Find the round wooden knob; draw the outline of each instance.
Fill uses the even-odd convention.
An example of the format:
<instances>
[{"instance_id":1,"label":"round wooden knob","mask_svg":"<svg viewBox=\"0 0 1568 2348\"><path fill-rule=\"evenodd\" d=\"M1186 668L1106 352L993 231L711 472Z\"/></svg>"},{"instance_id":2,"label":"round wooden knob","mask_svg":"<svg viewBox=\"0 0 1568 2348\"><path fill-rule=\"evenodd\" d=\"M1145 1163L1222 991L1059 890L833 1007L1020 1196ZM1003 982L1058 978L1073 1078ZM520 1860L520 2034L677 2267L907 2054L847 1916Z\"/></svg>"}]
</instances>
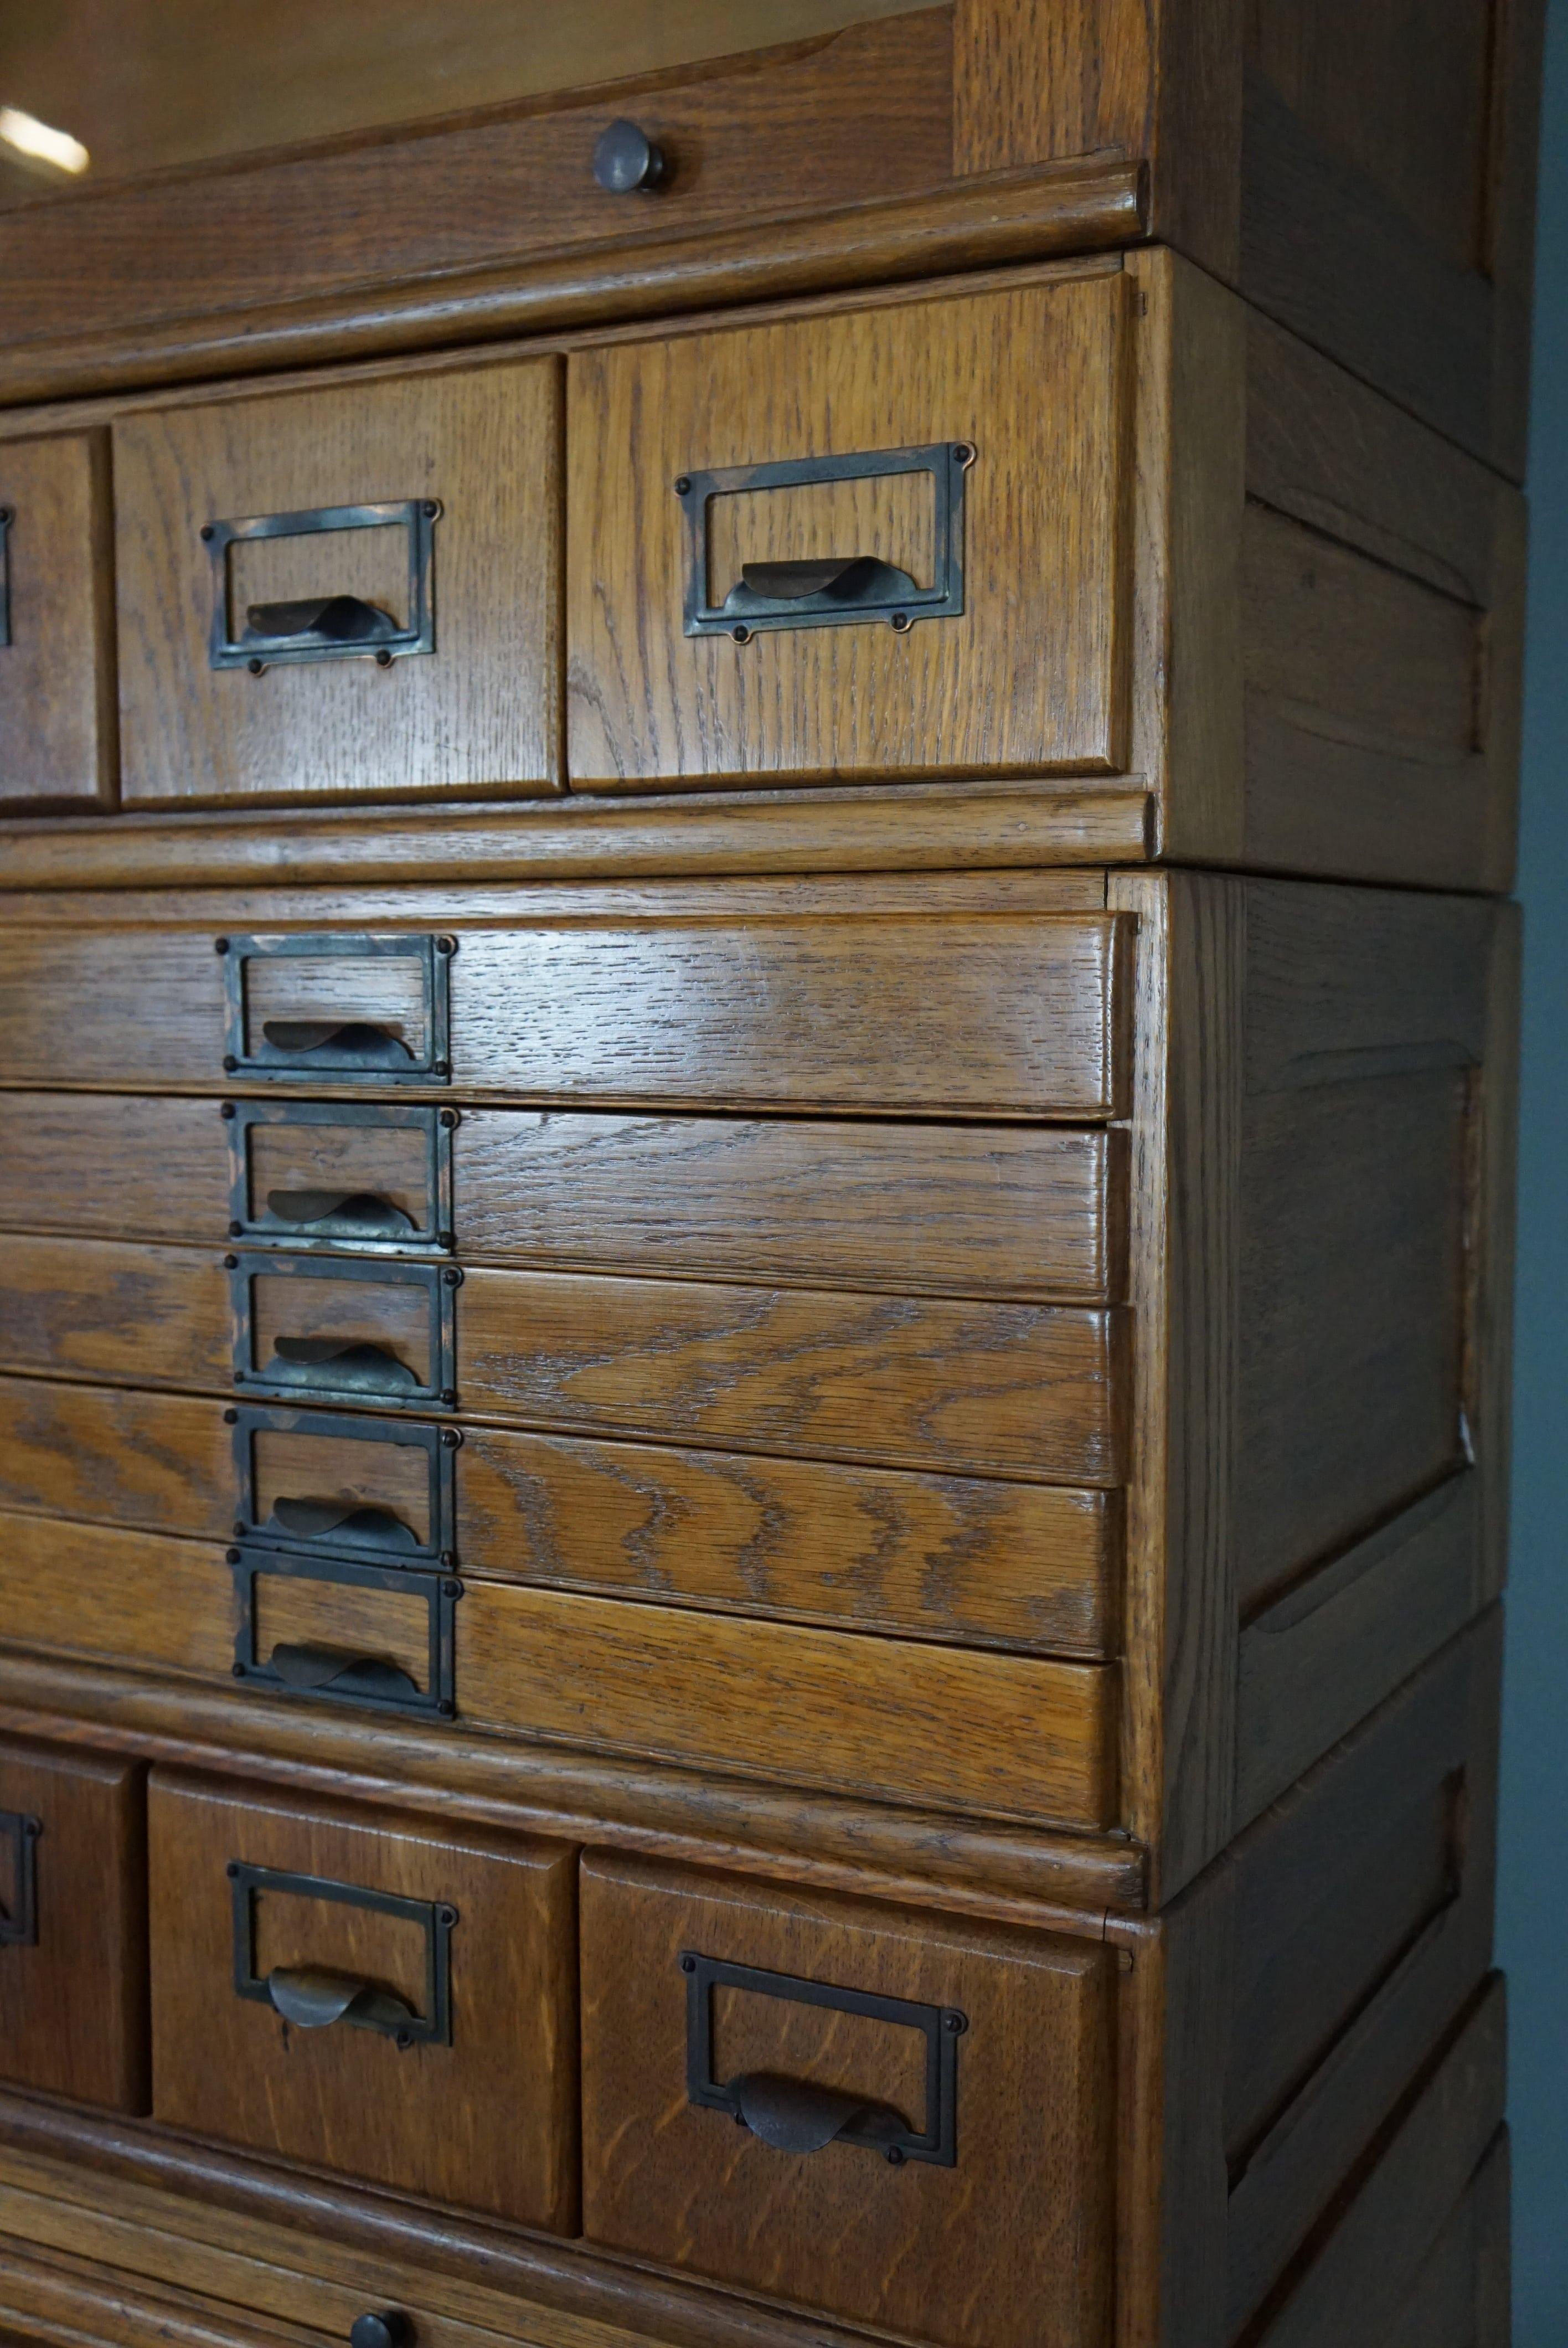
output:
<instances>
[{"instance_id":1,"label":"round wooden knob","mask_svg":"<svg viewBox=\"0 0 1568 2348\"><path fill-rule=\"evenodd\" d=\"M350 2348L415 2348L415 2334L414 2323L399 2310L367 2311L354 2321L349 2336Z\"/></svg>"},{"instance_id":2,"label":"round wooden knob","mask_svg":"<svg viewBox=\"0 0 1568 2348\"><path fill-rule=\"evenodd\" d=\"M634 121L617 119L603 131L596 143L593 158L593 175L601 188L617 194L651 191L666 177L666 162L662 151Z\"/></svg>"}]
</instances>

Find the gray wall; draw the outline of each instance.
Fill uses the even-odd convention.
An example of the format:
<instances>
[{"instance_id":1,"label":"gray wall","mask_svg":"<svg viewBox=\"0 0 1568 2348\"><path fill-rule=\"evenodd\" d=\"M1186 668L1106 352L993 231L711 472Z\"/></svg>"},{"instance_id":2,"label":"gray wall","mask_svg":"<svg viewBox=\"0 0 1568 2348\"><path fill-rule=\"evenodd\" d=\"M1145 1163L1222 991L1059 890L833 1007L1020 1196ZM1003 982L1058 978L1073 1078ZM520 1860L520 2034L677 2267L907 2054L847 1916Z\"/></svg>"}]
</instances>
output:
<instances>
[{"instance_id":1,"label":"gray wall","mask_svg":"<svg viewBox=\"0 0 1568 2348\"><path fill-rule=\"evenodd\" d=\"M1531 468L1532 541L1520 891L1526 910L1512 1550L1506 1673L1498 1957L1511 1973L1511 2113L1514 2154L1515 2348L1564 2348L1568 2341L1568 0L1551 0L1540 192Z\"/></svg>"}]
</instances>

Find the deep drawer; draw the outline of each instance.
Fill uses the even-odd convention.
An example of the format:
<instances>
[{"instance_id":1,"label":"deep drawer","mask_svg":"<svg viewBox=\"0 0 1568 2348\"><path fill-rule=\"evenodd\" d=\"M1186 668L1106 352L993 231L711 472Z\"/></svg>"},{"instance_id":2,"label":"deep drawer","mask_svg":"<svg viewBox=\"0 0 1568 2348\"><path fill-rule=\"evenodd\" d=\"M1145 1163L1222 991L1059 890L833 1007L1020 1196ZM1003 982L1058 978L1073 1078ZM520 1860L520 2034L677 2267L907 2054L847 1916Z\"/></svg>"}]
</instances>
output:
<instances>
[{"instance_id":1,"label":"deep drawer","mask_svg":"<svg viewBox=\"0 0 1568 2348\"><path fill-rule=\"evenodd\" d=\"M959 2348L1016 2348L1042 2340L1097 2348L1106 2336L1112 2274L1114 1954L1102 1944L969 1928L851 1900L835 1900L591 1855L582 1871L584 2228L590 2240L697 2271Z\"/></svg>"},{"instance_id":2,"label":"deep drawer","mask_svg":"<svg viewBox=\"0 0 1568 2348\"><path fill-rule=\"evenodd\" d=\"M0 810L17 812L36 806L84 808L113 800L115 785L114 677L108 438L100 431L7 442L0 449Z\"/></svg>"},{"instance_id":3,"label":"deep drawer","mask_svg":"<svg viewBox=\"0 0 1568 2348\"><path fill-rule=\"evenodd\" d=\"M556 364L549 359L130 415L114 425L122 767L128 801L267 799L487 790L536 795L559 788L559 432Z\"/></svg>"},{"instance_id":4,"label":"deep drawer","mask_svg":"<svg viewBox=\"0 0 1568 2348\"><path fill-rule=\"evenodd\" d=\"M6 1740L0 1744L0 2075L25 2086L135 2114L148 2109L148 2057L144 1766L133 1761Z\"/></svg>"},{"instance_id":5,"label":"deep drawer","mask_svg":"<svg viewBox=\"0 0 1568 2348\"><path fill-rule=\"evenodd\" d=\"M573 1853L544 1843L420 1827L384 1813L313 1805L155 1771L149 1791L154 2116L170 2124L534 2225L571 2230L577 2200Z\"/></svg>"}]
</instances>

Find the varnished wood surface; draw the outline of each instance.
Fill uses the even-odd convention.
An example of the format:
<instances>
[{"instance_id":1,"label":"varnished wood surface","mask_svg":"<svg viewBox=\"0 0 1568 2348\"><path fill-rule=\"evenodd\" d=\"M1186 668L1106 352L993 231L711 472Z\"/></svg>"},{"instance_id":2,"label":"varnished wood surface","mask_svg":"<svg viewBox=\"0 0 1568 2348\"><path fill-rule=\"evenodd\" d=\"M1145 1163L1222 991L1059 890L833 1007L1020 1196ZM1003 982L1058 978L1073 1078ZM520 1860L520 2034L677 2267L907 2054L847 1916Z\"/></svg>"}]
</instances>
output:
<instances>
[{"instance_id":1,"label":"varnished wood surface","mask_svg":"<svg viewBox=\"0 0 1568 2348\"><path fill-rule=\"evenodd\" d=\"M332 141L327 152L231 157L215 174L190 168L87 190L31 237L7 216L0 233L15 273L18 338L130 329L169 310L149 280L126 282L124 237L182 280L181 322L232 309L319 298L379 276L386 282L507 263L515 275L519 258L699 234L800 209L804 191L823 209L922 192L942 181L951 106L950 35L946 12L933 8L904 22L847 28L835 36L661 72L612 91L591 89L443 112L414 140L374 133ZM606 122L641 108L674 164L673 180L655 208L607 195L592 179L592 149ZM68 319L59 316L48 280L62 264L77 279L78 302ZM615 72L612 54L587 79L602 82Z\"/></svg>"},{"instance_id":2,"label":"varnished wood surface","mask_svg":"<svg viewBox=\"0 0 1568 2348\"><path fill-rule=\"evenodd\" d=\"M8 1738L0 1743L0 1809L35 1820L36 1938L32 1944L0 1945L0 2075L26 2087L133 2114L147 2111L149 2082L147 2003L145 1769L134 1760L77 1753ZM9 1920L18 1919L20 1888L8 1859L0 1900Z\"/></svg>"},{"instance_id":3,"label":"varnished wood surface","mask_svg":"<svg viewBox=\"0 0 1568 2348\"><path fill-rule=\"evenodd\" d=\"M559 389L548 360L370 387L138 416L114 428L122 761L127 802L268 798L488 789L548 790L560 783L556 628L559 554ZM436 499L430 587L436 649L381 666L365 658L212 671L207 658L215 589L202 528L219 520L388 499ZM229 628L238 635L250 601L356 593L406 625L407 532L389 530L264 542L244 576L231 548Z\"/></svg>"},{"instance_id":4,"label":"varnished wood surface","mask_svg":"<svg viewBox=\"0 0 1568 2348\"><path fill-rule=\"evenodd\" d=\"M646 240L621 214L601 247L538 259L521 273L514 262L457 271L433 283L417 279L376 288L370 301L333 293L267 301L230 310L43 338L6 356L0 402L5 406L360 358L447 349L524 335L799 295L1110 249L1139 234L1146 218L1142 171L1119 157L1078 157L986 182L789 212L761 226L730 225Z\"/></svg>"},{"instance_id":5,"label":"varnished wood surface","mask_svg":"<svg viewBox=\"0 0 1568 2348\"><path fill-rule=\"evenodd\" d=\"M1121 1510L1108 1493L949 1477L912 1476L660 1447L543 1437L469 1424L455 1463L458 1551L464 1572L556 1588L911 1635L1101 1658L1116 1648ZM230 1536L239 1498L231 1429L217 1402L35 1380L0 1378L0 1502L7 1509L220 1542ZM379 1509L424 1545L432 1540L425 1452L408 1444L354 1438L341 1419L306 1414L292 1433L261 1426L252 1436L257 1521L266 1526L279 1498ZM302 1555L335 1547L332 1536L296 1542Z\"/></svg>"},{"instance_id":6,"label":"varnished wood surface","mask_svg":"<svg viewBox=\"0 0 1568 2348\"><path fill-rule=\"evenodd\" d=\"M85 1236L178 1241L195 1230L220 1233L227 1222L229 1170L225 1127L211 1101L128 1095L0 1091L0 1226L8 1231L35 1230Z\"/></svg>"},{"instance_id":7,"label":"varnished wood surface","mask_svg":"<svg viewBox=\"0 0 1568 2348\"><path fill-rule=\"evenodd\" d=\"M630 787L798 774L829 778L883 771L1115 771L1124 765L1121 661L1122 364L1126 282L1115 273L1038 289L779 326L581 352L569 362L569 759L574 784ZM903 635L883 625L759 631L748 644L682 633L686 532L673 479L710 469L941 442L975 448L964 489L962 618L919 620ZM744 556L769 555L772 538L759 511ZM1009 664L1020 630L1032 644L1026 671ZM871 540L831 547L840 554L876 551ZM901 568L918 562L899 541Z\"/></svg>"},{"instance_id":8,"label":"varnished wood surface","mask_svg":"<svg viewBox=\"0 0 1568 2348\"><path fill-rule=\"evenodd\" d=\"M460 1722L434 1727L236 1692L225 1671L199 1663L178 1686L138 1665L134 1640L148 1638L147 1609L129 1612L128 1664L51 1654L41 1571L30 1600L45 1630L0 1646L0 1729L210 1769L242 1771L293 1788L571 1840L597 1839L644 1853L1066 1932L1102 1936L1109 1910L1133 1911L1144 1903L1145 1854L1126 1838L966 1818L945 1807L908 1807L579 1751L470 1730ZM73 1559L101 1555L109 1541L98 1532L69 1550ZM141 1537L139 1566L179 1545ZM191 1575L208 1575L221 1552L197 1550ZM51 1527L43 1559L64 1553L59 1529Z\"/></svg>"},{"instance_id":9,"label":"varnished wood surface","mask_svg":"<svg viewBox=\"0 0 1568 2348\"><path fill-rule=\"evenodd\" d=\"M149 1786L154 2110L163 2121L559 2230L573 2231L577 2194L573 1855L542 1844L432 1831L383 1814L287 1802L158 1772ZM341 2025L301 2034L265 2004L235 1994L229 1861L456 1905L451 1938L453 2043L399 2049L386 2036ZM383 1920L312 1912L303 1896L279 1921L272 1947L257 1946L261 1962L317 1964L380 1981L390 1964ZM417 1972L405 1988L425 2009Z\"/></svg>"},{"instance_id":10,"label":"varnished wood surface","mask_svg":"<svg viewBox=\"0 0 1568 2348\"><path fill-rule=\"evenodd\" d=\"M0 805L12 811L32 807L83 809L116 804L118 794L112 602L111 518L108 449L101 431L10 443L0 453L0 505L9 510L4 563L9 625L7 640L0 648Z\"/></svg>"},{"instance_id":11,"label":"varnished wood surface","mask_svg":"<svg viewBox=\"0 0 1568 2348\"><path fill-rule=\"evenodd\" d=\"M1120 1824L1115 1787L1115 1674L1112 1667L953 1648L474 1581L464 1597L459 1632L459 1707L472 1722L591 1747L851 1794L1095 1830Z\"/></svg>"},{"instance_id":12,"label":"varnished wood surface","mask_svg":"<svg viewBox=\"0 0 1568 2348\"><path fill-rule=\"evenodd\" d=\"M1494 1977L1449 2052L1407 2109L1402 2124L1371 2167L1360 2188L1266 2333L1268 2348L1315 2348L1326 2339L1371 2344L1388 2340L1402 2304L1501 2123L1504 2099L1505 2004L1501 1978Z\"/></svg>"},{"instance_id":13,"label":"varnished wood surface","mask_svg":"<svg viewBox=\"0 0 1568 2348\"><path fill-rule=\"evenodd\" d=\"M589 2240L948 2343L1054 2340L1088 2343L1104 2337L1109 2295L1110 1961L1105 1952L1042 1938L984 1937L893 1910L764 1894L730 1880L652 1870L595 1855L583 1871L584 2225ZM962 2117L956 2170L910 2161L897 2168L864 2148L836 2144L789 2163L722 2114L688 2106L686 2084L686 1982L678 1961L682 1950L838 1985L961 2009L968 2020L957 2054ZM715 2070L723 2077L750 2064L853 2094L908 2094L909 2081L888 2075L890 2035L838 2014L731 1995L732 2053L715 2032Z\"/></svg>"},{"instance_id":14,"label":"varnished wood surface","mask_svg":"<svg viewBox=\"0 0 1568 2348\"><path fill-rule=\"evenodd\" d=\"M518 802L505 809L466 807L342 815L303 805L291 812L285 835L274 819L207 814L137 814L63 827L0 819L8 878L16 888L188 887L227 879L241 886L281 879L300 885L353 880L364 886L446 877L466 884L578 875L590 879L690 872L877 872L1143 862L1149 851L1149 795L1122 783L1097 788L1050 780L1019 785L872 784L727 795Z\"/></svg>"},{"instance_id":15,"label":"varnished wood surface","mask_svg":"<svg viewBox=\"0 0 1568 2348\"><path fill-rule=\"evenodd\" d=\"M1119 926L1102 913L1040 917L952 914L940 931L945 984L929 987L935 942L929 920L908 914L796 913L778 900L778 918L697 918L675 908L661 921L657 901L622 920L574 920L507 930L460 930L452 981L454 1087L566 1102L661 1101L711 1106L1104 1117L1120 1109L1123 1012L1118 993ZM209 932L109 930L67 936L53 930L7 926L0 937L0 1062L12 1084L58 1083L60 1023L69 1024L73 1084L223 1087L222 961ZM342 921L324 906L317 918L327 928Z\"/></svg>"},{"instance_id":16,"label":"varnished wood surface","mask_svg":"<svg viewBox=\"0 0 1568 2348\"><path fill-rule=\"evenodd\" d=\"M1123 1316L1083 1308L976 1303L474 1269L456 1296L457 1395L463 1410L566 1430L619 1432L828 1457L1114 1486L1124 1470L1120 1409ZM242 1366L244 1391L308 1403L313 1392L278 1374L277 1341L323 1337L378 1346L425 1386L439 1381L431 1346L427 1292L378 1264L367 1279L287 1273L284 1256L247 1256L250 1333L242 1355L230 1344L230 1281L223 1256L203 1251L29 1235L8 1245L0 1272L0 1370L227 1393Z\"/></svg>"}]
</instances>

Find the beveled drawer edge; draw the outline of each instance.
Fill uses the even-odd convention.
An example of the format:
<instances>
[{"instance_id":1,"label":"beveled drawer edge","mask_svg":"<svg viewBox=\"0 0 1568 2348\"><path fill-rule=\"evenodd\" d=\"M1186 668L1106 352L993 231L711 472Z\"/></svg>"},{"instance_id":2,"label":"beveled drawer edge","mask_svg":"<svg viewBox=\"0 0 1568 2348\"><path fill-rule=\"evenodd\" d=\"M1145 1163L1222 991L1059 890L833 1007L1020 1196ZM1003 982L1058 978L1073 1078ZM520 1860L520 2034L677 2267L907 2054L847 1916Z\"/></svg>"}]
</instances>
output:
<instances>
[{"instance_id":1,"label":"beveled drawer edge","mask_svg":"<svg viewBox=\"0 0 1568 2348\"><path fill-rule=\"evenodd\" d=\"M616 803L581 793L565 800L480 805L457 798L421 806L303 807L292 814L285 839L276 822L247 812L65 819L36 818L0 821L7 891L330 883L478 882L676 877L957 870L1149 862L1156 853L1154 798L1135 778L1119 787L1086 788L1052 781L798 788L753 794L692 793Z\"/></svg>"},{"instance_id":2,"label":"beveled drawer edge","mask_svg":"<svg viewBox=\"0 0 1568 2348\"><path fill-rule=\"evenodd\" d=\"M1040 1828L753 1783L661 1764L623 1760L451 1726L425 1730L393 1720L291 1706L263 1707L225 1687L68 1660L0 1643L0 1732L130 1754L141 1758L283 1784L299 1791L362 1798L386 1807L659 1857L1100 1939L1114 1913L1136 1915L1146 1904L1143 1848L1122 1835Z\"/></svg>"}]
</instances>

